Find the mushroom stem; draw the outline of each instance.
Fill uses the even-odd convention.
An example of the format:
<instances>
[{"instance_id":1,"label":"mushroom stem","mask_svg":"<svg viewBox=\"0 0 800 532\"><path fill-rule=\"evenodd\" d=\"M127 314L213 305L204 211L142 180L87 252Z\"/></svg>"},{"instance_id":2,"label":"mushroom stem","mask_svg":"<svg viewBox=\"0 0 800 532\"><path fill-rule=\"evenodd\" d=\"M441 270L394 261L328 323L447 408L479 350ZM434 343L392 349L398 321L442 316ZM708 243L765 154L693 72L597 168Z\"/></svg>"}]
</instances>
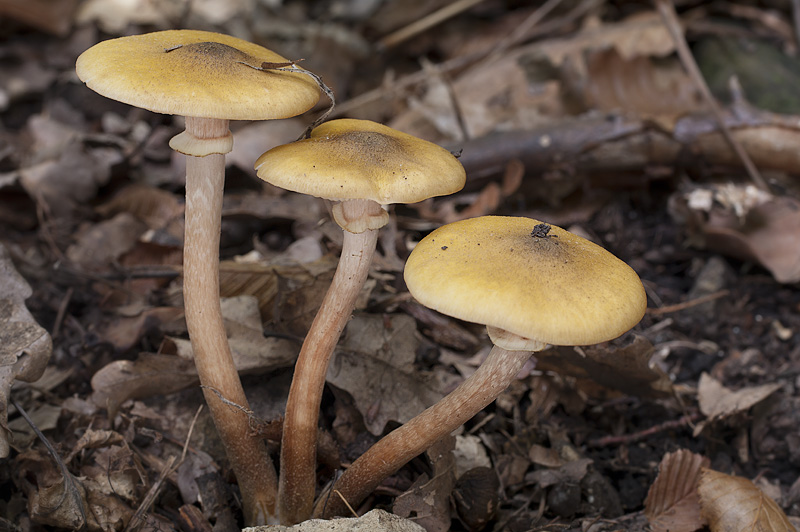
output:
<instances>
[{"instance_id":1,"label":"mushroom stem","mask_svg":"<svg viewBox=\"0 0 800 532\"><path fill-rule=\"evenodd\" d=\"M345 230L341 257L331 285L305 339L297 360L287 402L281 448L279 496L279 511L282 524L294 524L309 518L312 510L316 485L316 445L320 405L330 358L342 332L355 306L356 300L366 279L376 246L378 230L368 229L357 234ZM370 216L375 216L378 210L383 211L378 203L367 200L349 200L341 204L347 219L355 219L359 210Z\"/></svg>"},{"instance_id":2,"label":"mushroom stem","mask_svg":"<svg viewBox=\"0 0 800 532\"><path fill-rule=\"evenodd\" d=\"M314 512L315 516L326 517L345 514L348 510L344 500L354 508L375 489L380 483L440 439L449 434L487 406L509 386L525 363L532 356L532 351L511 351L495 345L484 362L475 372L447 396L380 440L350 466L331 488L339 492L336 496L322 495L317 502Z\"/></svg>"},{"instance_id":3,"label":"mushroom stem","mask_svg":"<svg viewBox=\"0 0 800 532\"><path fill-rule=\"evenodd\" d=\"M186 321L198 374L211 415L237 479L242 496L246 524L274 523L276 519L276 503L277 483L276 474L263 441L252 437L248 416L244 410L249 408L229 346L221 311L219 293L219 246L225 163L225 154L211 153L204 156L188 156L186 167L186 191L183 289ZM186 134L200 141L219 139L229 135L228 120L195 118L186 118Z\"/></svg>"}]
</instances>

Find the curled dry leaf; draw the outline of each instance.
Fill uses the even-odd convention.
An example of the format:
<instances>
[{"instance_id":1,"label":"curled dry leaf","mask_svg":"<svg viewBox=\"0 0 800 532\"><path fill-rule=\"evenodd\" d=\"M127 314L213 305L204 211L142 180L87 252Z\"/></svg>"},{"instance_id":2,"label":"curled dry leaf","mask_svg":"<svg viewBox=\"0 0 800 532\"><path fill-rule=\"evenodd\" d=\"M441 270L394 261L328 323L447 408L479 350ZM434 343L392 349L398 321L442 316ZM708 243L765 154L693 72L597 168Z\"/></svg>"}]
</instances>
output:
<instances>
[{"instance_id":1,"label":"curled dry leaf","mask_svg":"<svg viewBox=\"0 0 800 532\"><path fill-rule=\"evenodd\" d=\"M645 504L645 513L653 532L692 532L702 527L706 523L701 514L697 488L701 467L708 467L709 459L684 449L672 453L666 454L659 465L659 474L649 489Z\"/></svg>"},{"instance_id":2,"label":"curled dry leaf","mask_svg":"<svg viewBox=\"0 0 800 532\"><path fill-rule=\"evenodd\" d=\"M706 519L712 532L797 532L795 528L777 503L762 492L747 478L729 475L703 468L698 486L702 514Z\"/></svg>"},{"instance_id":3,"label":"curled dry leaf","mask_svg":"<svg viewBox=\"0 0 800 532\"><path fill-rule=\"evenodd\" d=\"M753 406L762 401L781 388L781 383L771 383L753 387L749 387L734 391L729 390L708 374L702 373L698 387L698 395L700 410L708 419L698 424L693 432L696 437L710 423L727 418L736 414L746 412Z\"/></svg>"},{"instance_id":4,"label":"curled dry leaf","mask_svg":"<svg viewBox=\"0 0 800 532\"><path fill-rule=\"evenodd\" d=\"M9 453L7 418L9 393L14 380L29 382L36 381L43 373L52 351L52 341L49 333L38 324L25 306L24 301L33 294L31 288L15 269L8 253L4 246L0 245L0 458L6 458Z\"/></svg>"}]
</instances>

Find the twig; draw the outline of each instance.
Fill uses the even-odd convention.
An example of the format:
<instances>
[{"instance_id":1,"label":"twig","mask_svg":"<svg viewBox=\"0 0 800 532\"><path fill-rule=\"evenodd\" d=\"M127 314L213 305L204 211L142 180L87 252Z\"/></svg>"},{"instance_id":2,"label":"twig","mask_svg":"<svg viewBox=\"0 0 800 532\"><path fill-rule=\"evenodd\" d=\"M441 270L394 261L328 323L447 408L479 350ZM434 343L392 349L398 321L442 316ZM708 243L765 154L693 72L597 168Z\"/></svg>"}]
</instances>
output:
<instances>
[{"instance_id":1,"label":"twig","mask_svg":"<svg viewBox=\"0 0 800 532\"><path fill-rule=\"evenodd\" d=\"M66 313L66 311L71 300L73 293L73 288L69 287L66 292L59 306L53 328L51 336L54 340L57 338Z\"/></svg>"},{"instance_id":2,"label":"twig","mask_svg":"<svg viewBox=\"0 0 800 532\"><path fill-rule=\"evenodd\" d=\"M702 417L700 413L694 413L685 415L676 420L667 421L646 429L632 433L618 436L608 436L588 441L588 446L593 447L603 447L615 445L625 445L633 443L653 435L667 430L681 428L685 426L690 425Z\"/></svg>"},{"instance_id":3,"label":"twig","mask_svg":"<svg viewBox=\"0 0 800 532\"><path fill-rule=\"evenodd\" d=\"M67 496L71 496L81 515L81 527L77 530L86 530L88 522L84 500L75 478L69 471L58 453L49 441L34 423L26 411L16 399L11 398L12 403L47 449L61 473L64 483L64 492L62 497L56 505L47 509L54 511L62 505Z\"/></svg>"},{"instance_id":4,"label":"twig","mask_svg":"<svg viewBox=\"0 0 800 532\"><path fill-rule=\"evenodd\" d=\"M352 507L349 503L340 492L339 490L332 490L342 501L345 505L355 517L359 517L357 513Z\"/></svg>"},{"instance_id":5,"label":"twig","mask_svg":"<svg viewBox=\"0 0 800 532\"><path fill-rule=\"evenodd\" d=\"M393 32L379 40L377 44L381 48L389 48L401 43L420 33L437 25L484 1L485 0L455 0L449 4Z\"/></svg>"},{"instance_id":6,"label":"twig","mask_svg":"<svg viewBox=\"0 0 800 532\"><path fill-rule=\"evenodd\" d=\"M696 85L713 114L725 139L742 162L750 178L759 189L767 192L771 192L770 188L752 161L750 157L738 141L734 138L726 124L721 110L716 100L712 94L687 44L676 12L671 0L655 0L656 7L675 44L678 55L683 65Z\"/></svg>"},{"instance_id":7,"label":"twig","mask_svg":"<svg viewBox=\"0 0 800 532\"><path fill-rule=\"evenodd\" d=\"M646 313L650 315L661 315L687 309L729 295L729 290L723 288L722 290L680 303L658 308L647 308Z\"/></svg>"}]
</instances>

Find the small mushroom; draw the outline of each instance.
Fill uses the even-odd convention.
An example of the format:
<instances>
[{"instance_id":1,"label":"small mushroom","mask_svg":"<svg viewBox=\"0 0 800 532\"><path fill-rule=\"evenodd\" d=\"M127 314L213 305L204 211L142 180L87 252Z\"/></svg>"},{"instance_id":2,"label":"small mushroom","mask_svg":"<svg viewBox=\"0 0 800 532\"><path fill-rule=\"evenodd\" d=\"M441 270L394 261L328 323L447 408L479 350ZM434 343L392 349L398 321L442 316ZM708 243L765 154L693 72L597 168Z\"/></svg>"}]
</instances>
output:
<instances>
[{"instance_id":1,"label":"small mushroom","mask_svg":"<svg viewBox=\"0 0 800 532\"><path fill-rule=\"evenodd\" d=\"M339 264L331 285L307 335L298 358L287 402L281 450L279 505L281 518L287 522L299 522L310 517L315 493L315 445L320 404L330 358L366 279L375 249L379 229L388 222L389 215L382 205L394 203L415 203L431 197L454 193L465 185L465 170L450 152L434 144L376 123L364 120L341 119L325 123L312 130L310 138L277 147L264 154L255 162L258 176L278 187L335 201L332 211L334 219L344 230L344 240Z\"/></svg>"},{"instance_id":2,"label":"small mushroom","mask_svg":"<svg viewBox=\"0 0 800 532\"><path fill-rule=\"evenodd\" d=\"M206 31L171 30L104 41L85 51L77 60L76 72L89 88L109 98L156 112L185 116L186 129L170 141L171 147L187 156L184 261L184 297L187 325L199 376L215 424L237 478L242 495L246 522L252 524L275 521L276 475L262 441L252 437L246 414L225 404L222 399L246 408L247 402L229 348L220 309L218 260L225 159L233 144L228 120L261 120L291 117L306 111L319 100L319 88L315 81L302 74L272 70L258 70L261 64L286 62L284 58L260 46L229 36Z\"/></svg>"},{"instance_id":3,"label":"small mushroom","mask_svg":"<svg viewBox=\"0 0 800 532\"><path fill-rule=\"evenodd\" d=\"M328 505L318 504L315 514L340 515L346 510L342 500L355 507L386 478L442 437L450 433L492 402L512 381L532 354L548 345L586 345L611 340L633 327L644 316L646 297L641 281L629 266L599 246L557 227L527 218L486 216L453 223L439 228L420 241L409 257L405 269L405 278L409 291L421 303L440 312L463 320L485 324L494 347L478 370L447 396L383 438L354 462L334 484L338 496L319 499Z\"/></svg>"}]
</instances>

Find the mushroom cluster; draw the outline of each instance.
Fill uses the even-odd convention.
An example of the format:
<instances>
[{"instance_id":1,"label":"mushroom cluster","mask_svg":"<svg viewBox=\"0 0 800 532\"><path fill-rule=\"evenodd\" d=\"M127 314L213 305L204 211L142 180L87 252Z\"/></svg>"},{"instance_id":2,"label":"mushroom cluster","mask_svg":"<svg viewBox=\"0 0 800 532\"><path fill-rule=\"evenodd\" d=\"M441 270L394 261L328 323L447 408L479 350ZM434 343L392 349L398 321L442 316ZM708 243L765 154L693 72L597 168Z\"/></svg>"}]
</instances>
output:
<instances>
[{"instance_id":1,"label":"mushroom cluster","mask_svg":"<svg viewBox=\"0 0 800 532\"><path fill-rule=\"evenodd\" d=\"M334 278L301 348L287 402L278 476L261 440L252 437L246 412L248 404L231 355L220 310L218 261L225 155L233 146L228 120L262 120L294 116L308 110L320 97L316 80L292 69L264 69L263 65L292 65L286 59L264 48L239 39L210 32L175 30L109 40L94 46L79 57L76 72L88 87L107 97L157 112L185 116L186 130L170 140L170 147L186 155L186 209L183 286L187 326L204 395L242 492L246 523L294 524L311 516L336 516L365 498L380 482L487 406L509 385L531 355L549 345L586 345L614 339L635 325L644 314L646 300L642 283L630 267L597 245L557 227L527 218L486 216L442 226L420 241L407 260L404 277L410 293L422 304L453 317L486 325L494 347L480 368L449 395L379 441L351 465L334 485L339 497L320 497L315 508L317 424L328 363L369 272L379 230L389 221L388 204L414 202L459 191L465 184L465 170L454 155L439 146L370 121L345 119L329 121L313 129L307 138L269 150L255 162L258 176L276 186L333 201L332 217L343 230L342 254Z\"/></svg>"}]
</instances>

